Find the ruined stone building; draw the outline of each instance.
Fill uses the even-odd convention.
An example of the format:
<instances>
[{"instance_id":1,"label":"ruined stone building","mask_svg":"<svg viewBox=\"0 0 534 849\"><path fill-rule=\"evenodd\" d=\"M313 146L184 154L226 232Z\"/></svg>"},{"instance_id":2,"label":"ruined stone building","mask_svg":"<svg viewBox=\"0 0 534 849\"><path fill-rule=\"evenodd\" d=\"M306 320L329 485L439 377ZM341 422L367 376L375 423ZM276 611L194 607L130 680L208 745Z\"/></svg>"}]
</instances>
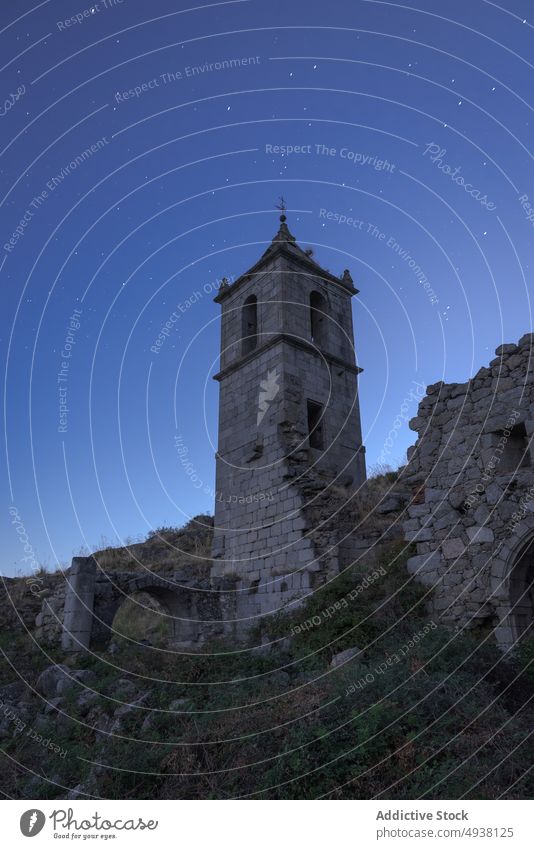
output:
<instances>
[{"instance_id":1,"label":"ruined stone building","mask_svg":"<svg viewBox=\"0 0 534 849\"><path fill-rule=\"evenodd\" d=\"M299 601L324 580L338 573L352 555L346 533L340 533L336 514L365 481L365 463L361 432L351 302L357 291L347 270L339 277L317 265L311 254L298 246L282 215L277 233L257 263L234 282L221 287L216 298L222 309L220 370L216 377L220 386L219 443L216 464L216 496L212 568L199 579L198 570L168 567L154 576L149 568L140 575L128 570L106 575L94 558L75 558L62 594L54 600L55 609L43 612L40 622L57 623L59 612L64 622L63 647L68 650L110 642L113 618L124 596L141 589L158 601L172 622L173 637L178 644L200 646L207 638L223 634L239 639L267 615Z\"/></svg>"},{"instance_id":2,"label":"ruined stone building","mask_svg":"<svg viewBox=\"0 0 534 849\"><path fill-rule=\"evenodd\" d=\"M458 627L477 628L483 633L493 632L499 645L507 649L533 628L534 611L534 334L527 334L516 344L502 345L496 349L496 357L470 380L461 384L438 383L429 387L410 426L420 437L408 453L407 480L411 482L414 495L404 526L407 540L415 542L417 554L408 561L408 570L432 590L430 605L441 621Z\"/></svg>"},{"instance_id":3,"label":"ruined stone building","mask_svg":"<svg viewBox=\"0 0 534 849\"><path fill-rule=\"evenodd\" d=\"M527 334L515 345L500 345L493 361L464 384L432 384L409 426L419 435L391 491L362 518L362 501L356 497L366 487L351 303L357 293L348 270L338 277L317 264L311 252L299 248L282 214L277 234L255 265L230 284L224 283L215 299L221 309L220 403L212 561L201 571L168 557L163 568L140 556L140 568L105 571L94 557L76 558L65 582L55 583L37 619L41 635L57 640L63 624L63 647L71 650L110 643L114 615L126 595L140 589L158 601L171 622L174 644L199 648L208 638L222 635L239 640L272 613L299 605L306 596L353 563L368 562L385 541L402 538L416 550L408 561L408 572L429 589L428 606L436 621L488 635L506 650L532 630L534 621L534 334ZM131 546L125 563L135 565L137 546Z\"/></svg>"}]
</instances>

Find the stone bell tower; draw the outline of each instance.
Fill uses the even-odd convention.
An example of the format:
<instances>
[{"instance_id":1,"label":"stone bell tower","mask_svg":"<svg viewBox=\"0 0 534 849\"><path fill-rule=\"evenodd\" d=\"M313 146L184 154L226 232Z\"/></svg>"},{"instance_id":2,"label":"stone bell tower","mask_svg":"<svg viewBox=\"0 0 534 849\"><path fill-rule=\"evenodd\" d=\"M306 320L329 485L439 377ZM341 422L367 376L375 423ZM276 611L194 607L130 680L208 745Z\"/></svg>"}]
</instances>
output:
<instances>
[{"instance_id":1,"label":"stone bell tower","mask_svg":"<svg viewBox=\"0 0 534 849\"><path fill-rule=\"evenodd\" d=\"M214 377L220 383L219 437L217 460L213 578L233 578L237 584L235 617L244 621L269 613L309 592L324 568L309 509L310 487L351 493L365 481L365 464L361 433L357 380L359 371L355 359L351 299L357 292L347 269L340 278L317 265L310 253L298 247L282 213L279 230L257 263L231 285L223 284L215 300L222 307L220 372Z\"/></svg>"}]
</instances>

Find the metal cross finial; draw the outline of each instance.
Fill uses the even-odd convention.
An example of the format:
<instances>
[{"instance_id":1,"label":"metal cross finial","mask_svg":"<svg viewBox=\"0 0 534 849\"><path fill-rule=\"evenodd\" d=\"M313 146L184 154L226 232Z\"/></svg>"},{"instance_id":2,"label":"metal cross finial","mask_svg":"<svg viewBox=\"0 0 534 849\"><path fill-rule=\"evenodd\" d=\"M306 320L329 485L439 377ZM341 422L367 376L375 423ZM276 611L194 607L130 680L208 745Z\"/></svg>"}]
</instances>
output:
<instances>
[{"instance_id":1,"label":"metal cross finial","mask_svg":"<svg viewBox=\"0 0 534 849\"><path fill-rule=\"evenodd\" d=\"M279 202L276 206L276 208L282 212L282 213L286 211L287 207L283 196L279 196Z\"/></svg>"}]
</instances>

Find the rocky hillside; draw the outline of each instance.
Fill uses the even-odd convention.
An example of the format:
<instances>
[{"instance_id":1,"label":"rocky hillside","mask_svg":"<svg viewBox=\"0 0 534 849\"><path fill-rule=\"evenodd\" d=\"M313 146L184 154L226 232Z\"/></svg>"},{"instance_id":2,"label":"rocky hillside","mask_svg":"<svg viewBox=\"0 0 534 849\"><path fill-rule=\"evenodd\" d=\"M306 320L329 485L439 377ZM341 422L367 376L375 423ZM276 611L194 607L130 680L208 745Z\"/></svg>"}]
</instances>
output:
<instances>
[{"instance_id":1,"label":"rocky hillside","mask_svg":"<svg viewBox=\"0 0 534 849\"><path fill-rule=\"evenodd\" d=\"M306 607L274 619L260 649L252 634L249 649L214 642L199 655L175 652L118 637L107 652L62 656L60 651L40 648L28 633L3 628L0 638L0 736L3 752L0 792L14 798L74 798L83 796L109 798L339 798L525 798L533 794L530 700L534 694L534 677L523 671L534 655L534 647L526 643L516 658L508 661L487 641L445 630L427 616L422 589L409 580L404 565L410 553L402 544L389 543L372 562L361 562L316 591Z\"/></svg>"}]
</instances>

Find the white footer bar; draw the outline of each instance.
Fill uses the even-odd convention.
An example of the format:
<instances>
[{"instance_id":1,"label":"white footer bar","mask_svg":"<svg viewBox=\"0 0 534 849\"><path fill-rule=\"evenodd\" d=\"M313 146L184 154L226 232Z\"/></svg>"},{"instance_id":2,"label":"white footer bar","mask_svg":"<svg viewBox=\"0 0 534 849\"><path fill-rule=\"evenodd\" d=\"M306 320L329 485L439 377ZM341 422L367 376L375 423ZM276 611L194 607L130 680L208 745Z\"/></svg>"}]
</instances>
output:
<instances>
[{"instance_id":1,"label":"white footer bar","mask_svg":"<svg viewBox=\"0 0 534 849\"><path fill-rule=\"evenodd\" d=\"M499 847L503 849L532 849L534 845L534 803L527 801L438 801L434 802L360 801L140 801L118 800L38 801L4 801L2 809L2 843L5 847L66 845L129 846L216 849L306 849L366 849L373 846L418 849L448 849L452 847ZM35 844L27 843L34 836Z\"/></svg>"}]
</instances>

